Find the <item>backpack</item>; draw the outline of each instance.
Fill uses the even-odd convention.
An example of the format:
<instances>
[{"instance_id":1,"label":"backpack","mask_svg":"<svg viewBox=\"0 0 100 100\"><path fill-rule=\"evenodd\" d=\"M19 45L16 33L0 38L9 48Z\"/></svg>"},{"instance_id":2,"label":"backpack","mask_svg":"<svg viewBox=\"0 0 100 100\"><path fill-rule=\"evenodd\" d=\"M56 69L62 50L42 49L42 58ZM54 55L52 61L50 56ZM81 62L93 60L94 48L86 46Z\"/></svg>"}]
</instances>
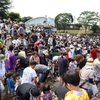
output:
<instances>
[{"instance_id":1,"label":"backpack","mask_svg":"<svg viewBox=\"0 0 100 100\"><path fill-rule=\"evenodd\" d=\"M89 98L87 93L83 88L82 90L84 94L80 96L78 96L72 93L72 91L67 92L65 96L65 99L63 100L66 100L66 96L67 97L71 98L71 100L89 100Z\"/></svg>"}]
</instances>

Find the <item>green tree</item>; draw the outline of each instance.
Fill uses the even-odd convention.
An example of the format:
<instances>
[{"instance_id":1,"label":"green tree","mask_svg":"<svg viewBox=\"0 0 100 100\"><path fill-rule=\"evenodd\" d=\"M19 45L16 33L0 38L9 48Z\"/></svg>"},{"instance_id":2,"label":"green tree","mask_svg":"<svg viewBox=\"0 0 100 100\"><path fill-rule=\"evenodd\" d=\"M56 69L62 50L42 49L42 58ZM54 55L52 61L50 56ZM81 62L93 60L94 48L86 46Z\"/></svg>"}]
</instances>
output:
<instances>
[{"instance_id":1,"label":"green tree","mask_svg":"<svg viewBox=\"0 0 100 100\"><path fill-rule=\"evenodd\" d=\"M7 16L8 14L8 16L11 20L15 20L20 21L21 17L20 19L20 14L15 12L8 12Z\"/></svg>"},{"instance_id":2,"label":"green tree","mask_svg":"<svg viewBox=\"0 0 100 100\"><path fill-rule=\"evenodd\" d=\"M11 0L0 0L0 17L5 18L7 18L6 10L7 12L9 8L10 10L11 4Z\"/></svg>"},{"instance_id":3,"label":"green tree","mask_svg":"<svg viewBox=\"0 0 100 100\"><path fill-rule=\"evenodd\" d=\"M67 25L68 26L73 22L73 18L72 14L68 13L62 13L58 14L55 18L55 24L58 30L61 29L63 29L65 31L67 29Z\"/></svg>"},{"instance_id":4,"label":"green tree","mask_svg":"<svg viewBox=\"0 0 100 100\"><path fill-rule=\"evenodd\" d=\"M100 33L100 29L98 25L94 24L91 29L93 32L93 33L97 33L99 31Z\"/></svg>"},{"instance_id":5,"label":"green tree","mask_svg":"<svg viewBox=\"0 0 100 100\"><path fill-rule=\"evenodd\" d=\"M76 23L75 25L74 23L74 28L80 30L80 29L82 26L82 24Z\"/></svg>"},{"instance_id":6,"label":"green tree","mask_svg":"<svg viewBox=\"0 0 100 100\"><path fill-rule=\"evenodd\" d=\"M85 12L81 12L81 13L77 20L79 20L77 21L83 25L85 29L85 33L86 33L87 27L90 25L96 24L99 20L99 13L98 12L84 11Z\"/></svg>"},{"instance_id":7,"label":"green tree","mask_svg":"<svg viewBox=\"0 0 100 100\"><path fill-rule=\"evenodd\" d=\"M23 17L21 18L23 22L25 22L33 18L30 16L26 16L28 17Z\"/></svg>"}]
</instances>

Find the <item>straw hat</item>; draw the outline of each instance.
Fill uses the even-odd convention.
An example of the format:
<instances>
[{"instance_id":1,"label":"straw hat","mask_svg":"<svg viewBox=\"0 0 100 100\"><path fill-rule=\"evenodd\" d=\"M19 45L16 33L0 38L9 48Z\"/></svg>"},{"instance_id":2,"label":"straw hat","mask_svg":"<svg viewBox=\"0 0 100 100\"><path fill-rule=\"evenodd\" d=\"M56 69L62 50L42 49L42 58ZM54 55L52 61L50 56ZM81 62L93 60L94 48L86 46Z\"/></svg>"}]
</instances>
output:
<instances>
[{"instance_id":1,"label":"straw hat","mask_svg":"<svg viewBox=\"0 0 100 100\"><path fill-rule=\"evenodd\" d=\"M9 35L8 34L6 38L7 40L12 38L11 37L10 35Z\"/></svg>"},{"instance_id":2,"label":"straw hat","mask_svg":"<svg viewBox=\"0 0 100 100\"><path fill-rule=\"evenodd\" d=\"M49 54L48 50L44 50L43 53L45 55L49 55Z\"/></svg>"},{"instance_id":3,"label":"straw hat","mask_svg":"<svg viewBox=\"0 0 100 100\"><path fill-rule=\"evenodd\" d=\"M94 66L92 65L94 65L94 61L93 58L88 58L87 61L86 65Z\"/></svg>"}]
</instances>

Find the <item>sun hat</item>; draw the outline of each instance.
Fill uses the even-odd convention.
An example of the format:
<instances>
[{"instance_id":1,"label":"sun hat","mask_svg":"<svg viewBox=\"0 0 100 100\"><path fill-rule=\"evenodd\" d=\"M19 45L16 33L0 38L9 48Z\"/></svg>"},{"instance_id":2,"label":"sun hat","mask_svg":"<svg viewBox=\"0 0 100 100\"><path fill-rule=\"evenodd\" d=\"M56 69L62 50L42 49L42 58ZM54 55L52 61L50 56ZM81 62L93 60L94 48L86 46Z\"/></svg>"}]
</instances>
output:
<instances>
[{"instance_id":1,"label":"sun hat","mask_svg":"<svg viewBox=\"0 0 100 100\"><path fill-rule=\"evenodd\" d=\"M9 35L8 34L6 38L7 40L12 38L11 37L10 35Z\"/></svg>"},{"instance_id":2,"label":"sun hat","mask_svg":"<svg viewBox=\"0 0 100 100\"><path fill-rule=\"evenodd\" d=\"M2 54L0 54L0 60L2 63L5 59L5 56Z\"/></svg>"},{"instance_id":3,"label":"sun hat","mask_svg":"<svg viewBox=\"0 0 100 100\"><path fill-rule=\"evenodd\" d=\"M49 55L49 54L48 50L44 50L43 53L45 55Z\"/></svg>"},{"instance_id":4,"label":"sun hat","mask_svg":"<svg viewBox=\"0 0 100 100\"><path fill-rule=\"evenodd\" d=\"M87 61L86 65L94 66L92 65L94 65L94 61L93 58L88 58Z\"/></svg>"}]
</instances>

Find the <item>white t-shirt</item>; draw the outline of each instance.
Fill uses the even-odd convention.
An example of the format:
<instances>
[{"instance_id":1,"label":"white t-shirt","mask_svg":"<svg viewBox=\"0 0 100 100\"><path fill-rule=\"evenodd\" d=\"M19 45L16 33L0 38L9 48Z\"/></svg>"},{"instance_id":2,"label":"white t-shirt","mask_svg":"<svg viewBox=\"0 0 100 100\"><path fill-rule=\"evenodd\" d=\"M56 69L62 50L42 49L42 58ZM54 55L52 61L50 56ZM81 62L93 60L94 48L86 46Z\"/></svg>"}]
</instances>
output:
<instances>
[{"instance_id":1,"label":"white t-shirt","mask_svg":"<svg viewBox=\"0 0 100 100\"><path fill-rule=\"evenodd\" d=\"M35 85L34 81L32 81L33 76L34 77L37 77L36 71L30 67L28 67L24 69L23 73L22 80L21 84L26 83L30 83Z\"/></svg>"}]
</instances>

